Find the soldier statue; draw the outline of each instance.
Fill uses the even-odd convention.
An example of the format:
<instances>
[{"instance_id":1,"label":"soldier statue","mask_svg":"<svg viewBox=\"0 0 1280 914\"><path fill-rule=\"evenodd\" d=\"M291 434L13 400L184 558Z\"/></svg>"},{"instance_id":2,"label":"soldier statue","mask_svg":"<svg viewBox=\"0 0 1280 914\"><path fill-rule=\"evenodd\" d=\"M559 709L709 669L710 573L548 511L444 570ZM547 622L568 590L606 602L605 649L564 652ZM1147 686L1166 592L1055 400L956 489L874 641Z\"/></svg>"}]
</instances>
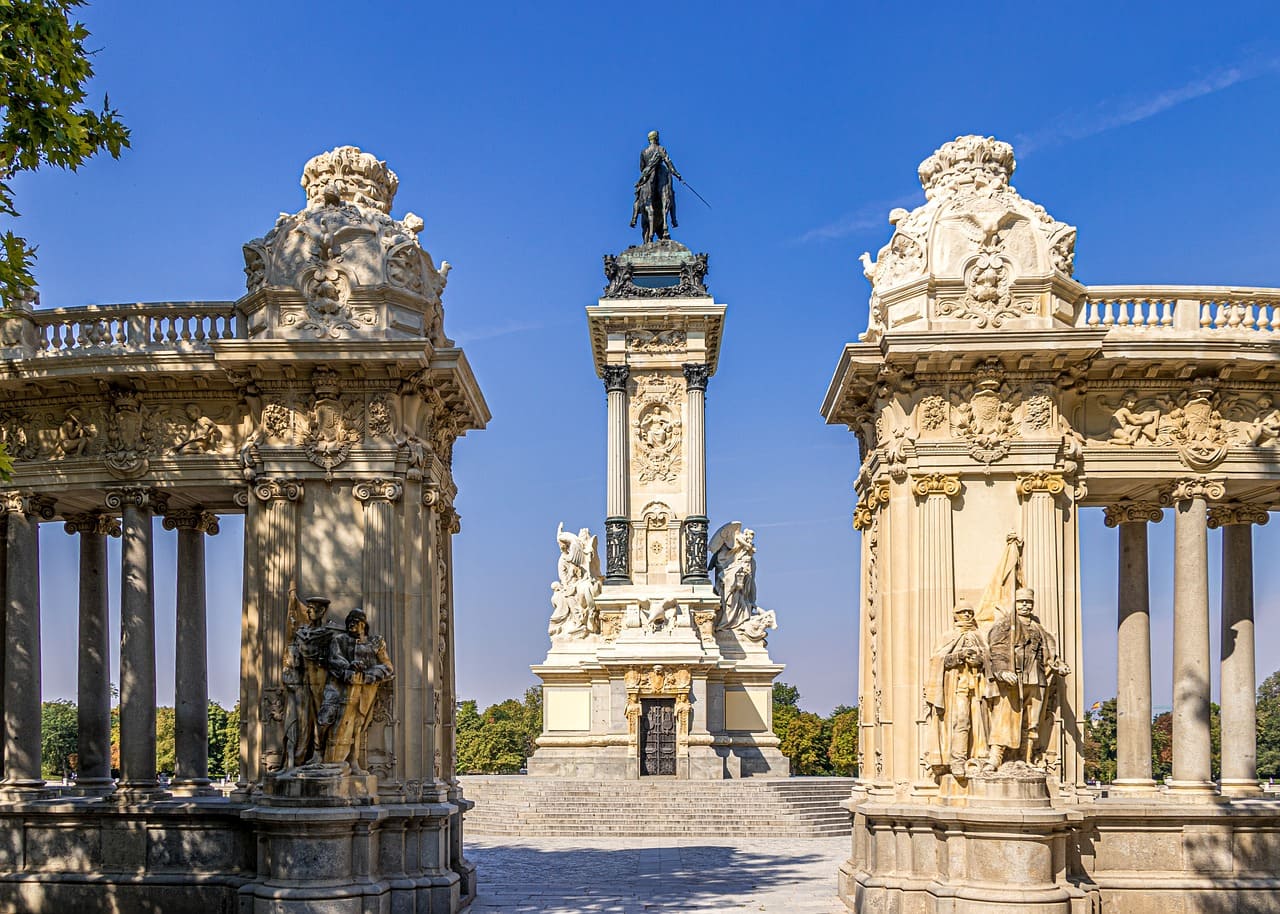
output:
<instances>
[{"instance_id":1,"label":"soldier statue","mask_svg":"<svg viewBox=\"0 0 1280 914\"><path fill-rule=\"evenodd\" d=\"M672 179L683 180L664 147L659 144L659 133L655 130L648 133L649 144L640 154L640 175L635 184L635 199L630 226L634 228L640 219L643 243L670 238L670 227L678 227Z\"/></svg>"},{"instance_id":2,"label":"soldier statue","mask_svg":"<svg viewBox=\"0 0 1280 914\"><path fill-rule=\"evenodd\" d=\"M973 759L980 765L986 758L988 749L985 699L990 658L987 640L977 626L973 606L962 602L953 610L954 626L941 637L930 656L925 691L927 709L926 750L927 764L937 773L948 771L957 778L967 776L966 766Z\"/></svg>"}]
</instances>

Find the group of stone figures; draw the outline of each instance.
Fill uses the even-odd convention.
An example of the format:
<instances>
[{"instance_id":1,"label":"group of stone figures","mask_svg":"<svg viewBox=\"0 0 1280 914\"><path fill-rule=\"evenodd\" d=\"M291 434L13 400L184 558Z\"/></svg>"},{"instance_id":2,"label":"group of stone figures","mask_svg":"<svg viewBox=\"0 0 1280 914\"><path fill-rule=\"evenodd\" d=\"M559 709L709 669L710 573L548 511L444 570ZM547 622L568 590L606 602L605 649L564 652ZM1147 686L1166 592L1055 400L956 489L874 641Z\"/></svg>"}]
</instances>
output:
<instances>
[{"instance_id":1,"label":"group of stone figures","mask_svg":"<svg viewBox=\"0 0 1280 914\"><path fill-rule=\"evenodd\" d=\"M290 582L289 615L292 632L285 656L283 681L288 694L285 722L285 772L303 768L322 771L328 766L339 766L338 774L365 775L360 763L380 688L395 677L384 639L370 633L365 612L357 607L348 613L342 630L325 622L330 600L318 596L299 601L295 582Z\"/></svg>"},{"instance_id":2,"label":"group of stone figures","mask_svg":"<svg viewBox=\"0 0 1280 914\"><path fill-rule=\"evenodd\" d=\"M777 629L775 613L756 606L756 570L754 532L736 520L721 527L708 543L708 572L713 575L714 591L720 598L721 606L715 625L716 630L734 631L751 641L763 641L769 629ZM576 535L565 531L562 522L556 531L560 552L557 568L558 580L552 583L552 611L547 632L554 639L584 638L601 633L601 625L596 600L602 589L596 537L583 527ZM679 613L678 599L663 601L659 607L650 606L643 621L646 628L652 631L659 623L669 625Z\"/></svg>"},{"instance_id":3,"label":"group of stone figures","mask_svg":"<svg viewBox=\"0 0 1280 914\"><path fill-rule=\"evenodd\" d=\"M1005 762L1020 762L1039 769L1046 766L1044 739L1048 738L1056 712L1055 690L1057 679L1072 672L1058 657L1056 639L1035 619L1033 591L1023 587L1015 592L1014 611L1004 613L984 631L979 628L973 607L963 602L954 608L954 627L943 635L930 656L925 694L927 708L925 762L938 776L947 772L958 778L995 772Z\"/></svg>"}]
</instances>

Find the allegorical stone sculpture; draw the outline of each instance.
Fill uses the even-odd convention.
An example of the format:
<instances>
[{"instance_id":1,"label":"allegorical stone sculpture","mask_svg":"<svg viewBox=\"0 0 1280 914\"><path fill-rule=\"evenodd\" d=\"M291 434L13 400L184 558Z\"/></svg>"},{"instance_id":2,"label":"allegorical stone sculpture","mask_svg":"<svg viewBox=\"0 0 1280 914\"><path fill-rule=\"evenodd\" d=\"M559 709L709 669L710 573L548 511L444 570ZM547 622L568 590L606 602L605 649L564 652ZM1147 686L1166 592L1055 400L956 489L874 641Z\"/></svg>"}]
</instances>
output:
<instances>
[{"instance_id":1,"label":"allegorical stone sculpture","mask_svg":"<svg viewBox=\"0 0 1280 914\"><path fill-rule=\"evenodd\" d=\"M634 228L639 220L641 225L643 243L670 238L670 227L678 227L672 178L683 180L664 147L659 144L659 133L655 130L648 133L649 145L640 153L640 175L635 184L635 198L630 226Z\"/></svg>"},{"instance_id":2,"label":"allegorical stone sculpture","mask_svg":"<svg viewBox=\"0 0 1280 914\"><path fill-rule=\"evenodd\" d=\"M995 772L1004 761L1021 761L1036 767L1043 765L1043 751L1039 746L1042 722L1051 708L1047 706L1046 697L1056 677L1070 675L1070 667L1059 659L1056 642L1052 635L1036 621L1033 614L1034 592L1027 588L1019 588L1014 595L1015 611L1004 615L993 624L988 633L990 664L990 693L992 700L990 712L989 757L983 769L985 773Z\"/></svg>"},{"instance_id":3,"label":"allegorical stone sculpture","mask_svg":"<svg viewBox=\"0 0 1280 914\"><path fill-rule=\"evenodd\" d=\"M394 678L394 670L383 638L369 632L366 614L358 607L347 614L344 632L336 633L331 639L327 661L328 677L325 685L323 702L317 719L324 743L324 762L345 766L354 776L366 775L359 762L364 755L365 738L372 719L379 687Z\"/></svg>"},{"instance_id":4,"label":"allegorical stone sculpture","mask_svg":"<svg viewBox=\"0 0 1280 914\"><path fill-rule=\"evenodd\" d=\"M937 774L948 770L957 778L967 776L967 765L974 761L980 767L987 757L987 709L984 701L988 690L989 652L987 640L977 626L973 606L962 602L953 611L954 626L939 639L929 659L925 692L928 714L926 734L926 762Z\"/></svg>"},{"instance_id":5,"label":"allegorical stone sculpture","mask_svg":"<svg viewBox=\"0 0 1280 914\"><path fill-rule=\"evenodd\" d=\"M557 531L557 539L561 554L557 564L558 580L551 585L553 610L547 631L552 638L583 638L600 632L600 623L595 601L602 587L596 537L583 527L577 535L565 532L561 522Z\"/></svg>"},{"instance_id":6,"label":"allegorical stone sculpture","mask_svg":"<svg viewBox=\"0 0 1280 914\"><path fill-rule=\"evenodd\" d=\"M756 604L756 571L754 531L744 527L736 520L721 527L708 543L708 569L713 575L714 592L721 598L721 610L715 626L716 630L732 630L751 640L763 641L769 629L777 629L774 612L761 609Z\"/></svg>"},{"instance_id":7,"label":"allegorical stone sculpture","mask_svg":"<svg viewBox=\"0 0 1280 914\"><path fill-rule=\"evenodd\" d=\"M326 598L314 596L302 601L298 600L296 582L291 581L289 595L289 619L292 630L285 653L283 683L288 693L285 717L285 746L284 769L290 769L322 761L323 748L319 740L317 720L323 700L328 672L326 662L334 630L324 624L330 601Z\"/></svg>"}]
</instances>

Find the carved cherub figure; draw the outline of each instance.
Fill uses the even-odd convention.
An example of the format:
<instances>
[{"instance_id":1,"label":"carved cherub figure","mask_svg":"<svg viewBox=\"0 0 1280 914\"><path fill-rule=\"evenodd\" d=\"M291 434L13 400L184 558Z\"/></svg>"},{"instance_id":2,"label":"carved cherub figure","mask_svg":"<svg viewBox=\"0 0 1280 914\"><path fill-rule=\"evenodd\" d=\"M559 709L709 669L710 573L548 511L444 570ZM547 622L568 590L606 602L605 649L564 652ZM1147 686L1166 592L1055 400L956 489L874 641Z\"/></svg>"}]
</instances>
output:
<instances>
[{"instance_id":1,"label":"carved cherub figure","mask_svg":"<svg viewBox=\"0 0 1280 914\"><path fill-rule=\"evenodd\" d=\"M216 449L222 438L222 433L216 423L203 413L199 405L193 403L186 406L185 413L190 423L184 440L174 446L173 453L178 454L187 452L206 453Z\"/></svg>"},{"instance_id":2,"label":"carved cherub figure","mask_svg":"<svg viewBox=\"0 0 1280 914\"><path fill-rule=\"evenodd\" d=\"M1142 440L1153 444L1158 437L1161 412L1159 408L1143 411L1138 410L1138 401L1136 392L1126 390L1113 416L1113 429L1110 442L1117 445L1135 446Z\"/></svg>"}]
</instances>

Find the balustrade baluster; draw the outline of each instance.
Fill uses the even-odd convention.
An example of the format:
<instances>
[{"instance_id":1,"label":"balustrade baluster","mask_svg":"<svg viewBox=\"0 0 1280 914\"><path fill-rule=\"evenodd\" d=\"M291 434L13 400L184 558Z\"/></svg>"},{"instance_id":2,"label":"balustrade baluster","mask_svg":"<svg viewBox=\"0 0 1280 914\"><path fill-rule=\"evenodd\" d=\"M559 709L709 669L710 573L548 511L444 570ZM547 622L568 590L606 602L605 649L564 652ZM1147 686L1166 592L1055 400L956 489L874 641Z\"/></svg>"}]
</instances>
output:
<instances>
[{"instance_id":1,"label":"balustrade baluster","mask_svg":"<svg viewBox=\"0 0 1280 914\"><path fill-rule=\"evenodd\" d=\"M1109 300L1105 302L1104 309L1104 314L1103 325L1109 329L1115 325L1115 318L1113 312L1113 302Z\"/></svg>"},{"instance_id":2,"label":"balustrade baluster","mask_svg":"<svg viewBox=\"0 0 1280 914\"><path fill-rule=\"evenodd\" d=\"M1168 299L1161 302L1162 310L1160 324L1163 327L1172 327L1174 320L1173 316L1174 300Z\"/></svg>"},{"instance_id":3,"label":"balustrade baluster","mask_svg":"<svg viewBox=\"0 0 1280 914\"><path fill-rule=\"evenodd\" d=\"M1090 300L1087 304L1088 310L1088 317L1086 323L1088 327L1095 327L1099 325L1100 321L1098 309L1098 302Z\"/></svg>"},{"instance_id":4,"label":"balustrade baluster","mask_svg":"<svg viewBox=\"0 0 1280 914\"><path fill-rule=\"evenodd\" d=\"M1130 302L1127 300L1123 300L1118 303L1118 315L1117 326L1126 327L1132 324L1130 313ZM1135 309L1138 307L1136 300L1133 302Z\"/></svg>"}]
</instances>

